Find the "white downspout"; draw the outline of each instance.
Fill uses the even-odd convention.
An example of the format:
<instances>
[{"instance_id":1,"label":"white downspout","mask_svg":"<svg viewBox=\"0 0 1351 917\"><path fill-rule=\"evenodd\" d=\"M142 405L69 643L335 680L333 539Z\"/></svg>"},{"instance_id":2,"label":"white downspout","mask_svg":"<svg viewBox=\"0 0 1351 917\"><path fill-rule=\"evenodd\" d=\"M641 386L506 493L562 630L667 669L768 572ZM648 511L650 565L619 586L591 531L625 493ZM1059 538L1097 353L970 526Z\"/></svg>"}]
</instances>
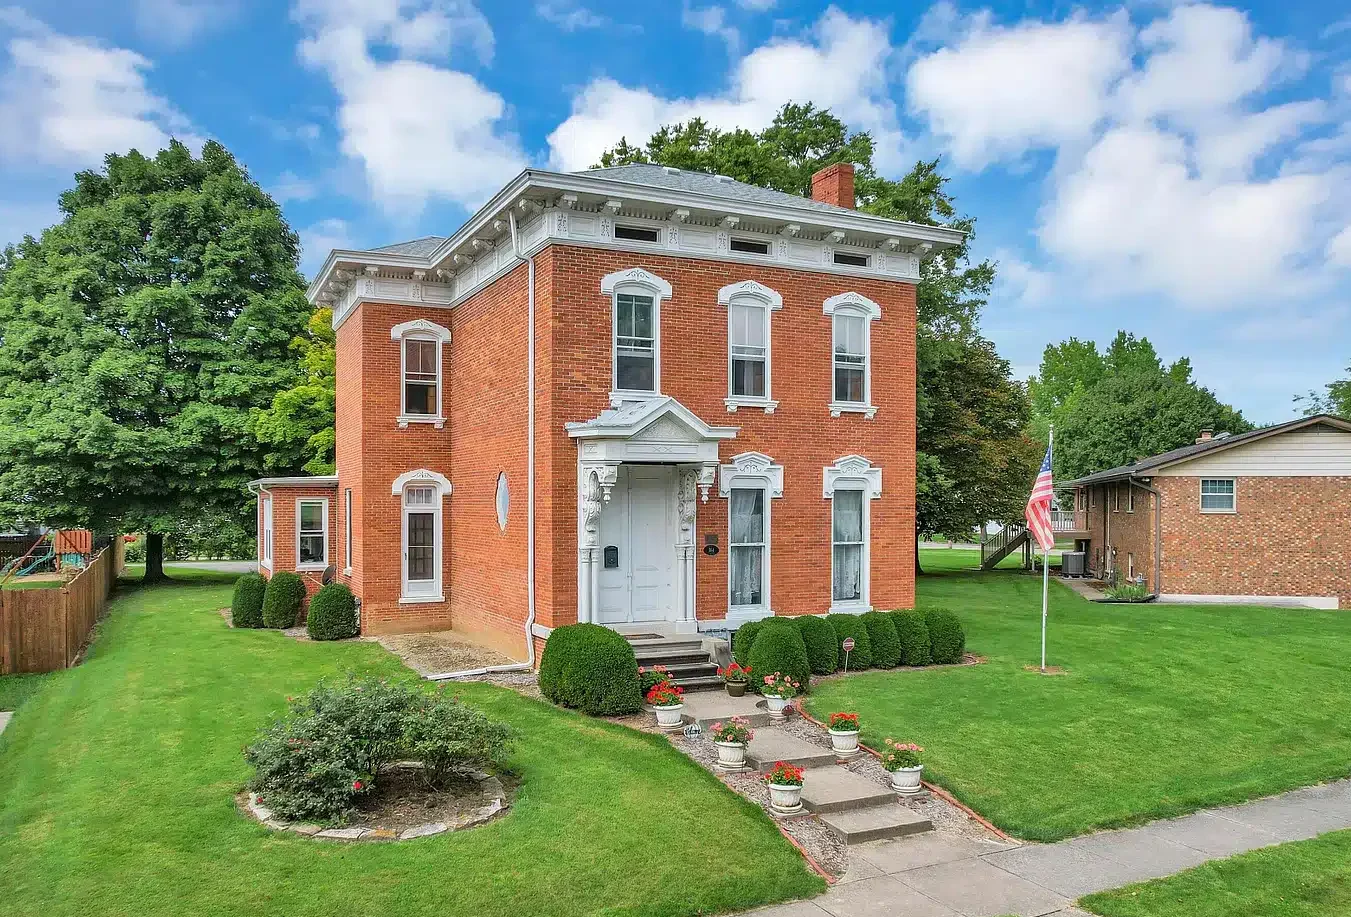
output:
<instances>
[{"instance_id":1,"label":"white downspout","mask_svg":"<svg viewBox=\"0 0 1351 917\"><path fill-rule=\"evenodd\" d=\"M513 251L518 260L526 260L528 272L528 290L527 431L527 596L528 610L524 628L527 653L527 662L442 673L425 676L430 680L439 681L503 672L533 671L536 658L533 629L536 619L536 517L535 498L536 482L535 459L535 401L536 391L535 372L536 350L535 309L535 264L533 255L528 258L522 257L514 212L508 211Z\"/></svg>"}]
</instances>

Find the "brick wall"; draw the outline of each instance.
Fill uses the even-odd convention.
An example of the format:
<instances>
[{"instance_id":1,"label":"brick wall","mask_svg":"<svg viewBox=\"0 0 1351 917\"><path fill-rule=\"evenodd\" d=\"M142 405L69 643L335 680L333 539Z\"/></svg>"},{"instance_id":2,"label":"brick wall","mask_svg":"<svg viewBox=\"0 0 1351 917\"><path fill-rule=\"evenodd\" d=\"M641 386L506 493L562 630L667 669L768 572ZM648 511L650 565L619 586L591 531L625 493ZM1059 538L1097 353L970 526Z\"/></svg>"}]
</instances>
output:
<instances>
[{"instance_id":1,"label":"brick wall","mask_svg":"<svg viewBox=\"0 0 1351 917\"><path fill-rule=\"evenodd\" d=\"M1123 579L1130 574L1132 557L1135 576L1144 576L1147 587L1154 589L1154 500L1149 492L1126 482L1116 482L1089 487L1091 496L1085 516L1089 539L1088 561L1097 576L1106 576L1107 547L1115 551L1115 567ZM1134 512L1130 508L1129 493L1134 490ZM1114 503L1113 494L1119 495Z\"/></svg>"},{"instance_id":2,"label":"brick wall","mask_svg":"<svg viewBox=\"0 0 1351 917\"><path fill-rule=\"evenodd\" d=\"M1351 477L1240 477L1236 479L1236 510L1233 514L1199 512L1199 477L1156 477L1153 484L1164 494L1163 530L1164 552L1163 591L1169 593L1287 596L1338 596L1341 608L1351 607Z\"/></svg>"},{"instance_id":3,"label":"brick wall","mask_svg":"<svg viewBox=\"0 0 1351 917\"><path fill-rule=\"evenodd\" d=\"M322 585L322 570L297 570L297 502L303 499L323 499L328 501L328 563L337 564L340 556L336 553L337 533L337 502L333 488L325 486L275 486L262 490L256 506L258 533L260 572L269 580L274 573L284 571L299 572L306 585L307 595L313 595ZM264 527L264 502L269 496L272 500L273 524L273 558L271 568L261 565Z\"/></svg>"}]
</instances>

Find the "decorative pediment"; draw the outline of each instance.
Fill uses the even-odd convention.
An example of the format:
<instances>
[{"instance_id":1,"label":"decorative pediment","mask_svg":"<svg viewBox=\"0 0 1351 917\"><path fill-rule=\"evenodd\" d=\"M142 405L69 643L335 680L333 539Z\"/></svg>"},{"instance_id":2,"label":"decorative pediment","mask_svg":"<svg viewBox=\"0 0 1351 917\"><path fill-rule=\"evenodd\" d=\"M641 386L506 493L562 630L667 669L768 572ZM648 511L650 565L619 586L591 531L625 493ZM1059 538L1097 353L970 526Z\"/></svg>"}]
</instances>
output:
<instances>
[{"instance_id":1,"label":"decorative pediment","mask_svg":"<svg viewBox=\"0 0 1351 917\"><path fill-rule=\"evenodd\" d=\"M823 311L825 315L833 315L839 312L850 312L863 315L874 321L881 319L881 308L879 304L857 292L850 291L832 296L824 300Z\"/></svg>"},{"instance_id":2,"label":"decorative pediment","mask_svg":"<svg viewBox=\"0 0 1351 917\"><path fill-rule=\"evenodd\" d=\"M823 496L828 499L832 497L837 489L856 490L865 490L871 499L880 498L882 491L882 469L873 465L867 458L857 455L849 455L838 459L833 465L824 467L824 479Z\"/></svg>"},{"instance_id":3,"label":"decorative pediment","mask_svg":"<svg viewBox=\"0 0 1351 917\"><path fill-rule=\"evenodd\" d=\"M688 425L669 415L660 417L632 436L631 440L637 442L696 442L702 439L697 432Z\"/></svg>"},{"instance_id":4,"label":"decorative pediment","mask_svg":"<svg viewBox=\"0 0 1351 917\"><path fill-rule=\"evenodd\" d=\"M736 297L744 297L754 299L775 310L783 308L782 296L776 291L753 280L746 280L740 282L727 285L721 288L718 293L718 303L722 305L729 305Z\"/></svg>"},{"instance_id":5,"label":"decorative pediment","mask_svg":"<svg viewBox=\"0 0 1351 917\"><path fill-rule=\"evenodd\" d=\"M395 325L391 330L391 338L396 341L408 336L416 335L433 337L442 342L451 342L451 330L426 319L416 319Z\"/></svg>"},{"instance_id":6,"label":"decorative pediment","mask_svg":"<svg viewBox=\"0 0 1351 917\"><path fill-rule=\"evenodd\" d=\"M720 465L719 478L719 496L728 497L733 487L762 487L768 490L771 497L779 498L783 497L783 467L775 464L770 456L757 452L746 452L734 456L729 464Z\"/></svg>"},{"instance_id":7,"label":"decorative pediment","mask_svg":"<svg viewBox=\"0 0 1351 917\"><path fill-rule=\"evenodd\" d=\"M605 275L601 281L600 289L603 294L610 295L616 292L619 288L636 287L646 291L659 298L668 299L672 296L672 288L669 282L641 268L631 268Z\"/></svg>"},{"instance_id":8,"label":"decorative pediment","mask_svg":"<svg viewBox=\"0 0 1351 917\"><path fill-rule=\"evenodd\" d=\"M452 492L452 487L450 481L440 473L426 469L419 469L403 473L394 479L391 491L392 495L400 495L409 484L429 484L438 487L439 496L443 498Z\"/></svg>"}]
</instances>

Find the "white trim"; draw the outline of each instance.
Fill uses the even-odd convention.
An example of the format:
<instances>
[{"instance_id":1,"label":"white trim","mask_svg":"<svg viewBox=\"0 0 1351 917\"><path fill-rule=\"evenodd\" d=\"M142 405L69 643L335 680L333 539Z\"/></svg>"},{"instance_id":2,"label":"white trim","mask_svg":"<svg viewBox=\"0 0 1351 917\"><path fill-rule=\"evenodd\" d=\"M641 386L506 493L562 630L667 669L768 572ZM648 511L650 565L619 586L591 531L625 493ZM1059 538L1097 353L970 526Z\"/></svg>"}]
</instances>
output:
<instances>
[{"instance_id":1,"label":"white trim","mask_svg":"<svg viewBox=\"0 0 1351 917\"><path fill-rule=\"evenodd\" d=\"M774 464L773 459L767 455L757 452L745 452L732 457L730 464L722 464L719 469L719 496L726 498L733 487L760 487L768 489L772 498L783 498L784 466Z\"/></svg>"},{"instance_id":2,"label":"white trim","mask_svg":"<svg viewBox=\"0 0 1351 917\"><path fill-rule=\"evenodd\" d=\"M323 570L327 568L329 561L329 520L330 502L328 498L310 497L297 497L295 501L296 513L296 524L295 547L296 570ZM322 508L322 524L323 558L322 562L301 563L300 540L303 534L307 534L312 537L317 533L302 533L302 505L318 503Z\"/></svg>"},{"instance_id":3,"label":"white trim","mask_svg":"<svg viewBox=\"0 0 1351 917\"><path fill-rule=\"evenodd\" d=\"M611 295L621 291L625 287L637 287L656 298L669 299L672 295L672 288L669 282L641 268L631 268L614 272L603 276L600 286L601 293Z\"/></svg>"},{"instance_id":4,"label":"white trim","mask_svg":"<svg viewBox=\"0 0 1351 917\"><path fill-rule=\"evenodd\" d=\"M269 493L262 501L263 527L262 543L260 547L260 564L270 570L274 567L275 529L273 513L273 497Z\"/></svg>"},{"instance_id":5,"label":"white trim","mask_svg":"<svg viewBox=\"0 0 1351 917\"><path fill-rule=\"evenodd\" d=\"M782 296L777 291L752 280L746 280L726 285L719 289L717 300L720 305L727 307L727 356L728 396L723 400L728 413L734 413L741 407L762 409L766 414L773 414L780 402L773 399L773 371L772 312L783 308ZM734 360L731 350L731 331L732 307L738 300L751 300L747 304L763 309L765 351L764 359L765 381L764 396L738 395L733 392L733 372Z\"/></svg>"},{"instance_id":6,"label":"white trim","mask_svg":"<svg viewBox=\"0 0 1351 917\"><path fill-rule=\"evenodd\" d=\"M1276 607L1301 608L1324 610L1339 610L1339 596L1274 596L1252 595L1186 594L1160 594L1156 602L1168 604L1219 604L1262 605Z\"/></svg>"},{"instance_id":7,"label":"white trim","mask_svg":"<svg viewBox=\"0 0 1351 917\"><path fill-rule=\"evenodd\" d=\"M391 495L401 495L406 486L411 483L436 485L439 489L442 500L452 492L452 486L449 480L439 473L426 469L418 469L405 472L394 479L391 490Z\"/></svg>"},{"instance_id":8,"label":"white trim","mask_svg":"<svg viewBox=\"0 0 1351 917\"><path fill-rule=\"evenodd\" d=\"M878 411L872 397L871 378L872 359L871 348L871 323L881 319L881 306L874 301L856 292L851 291L828 297L823 304L823 314L831 317L830 333L830 385L831 399L827 406L831 417L838 417L846 413L862 413L866 419L873 419ZM835 399L836 387L836 367L835 349L836 319L842 317L863 318L863 402L842 402Z\"/></svg>"},{"instance_id":9,"label":"white trim","mask_svg":"<svg viewBox=\"0 0 1351 917\"><path fill-rule=\"evenodd\" d=\"M828 523L827 542L830 553L830 613L859 613L871 610L871 573L870 568L871 552L870 503L882 495L882 470L860 454L840 457L834 464L823 469L823 497L832 500L838 490L856 491L862 493L861 506L862 547L861 556L861 599L854 601L836 601L833 595L834 573L834 507L833 502Z\"/></svg>"},{"instance_id":10,"label":"white trim","mask_svg":"<svg viewBox=\"0 0 1351 917\"><path fill-rule=\"evenodd\" d=\"M672 288L669 282L641 268L636 267L606 274L601 280L600 291L610 299L611 326L610 343L612 367L612 390L610 394L611 404L656 397L661 395L661 317L663 300L671 298ZM619 295L633 295L650 298L652 302L653 385L651 390L621 389L618 385L618 299Z\"/></svg>"},{"instance_id":11,"label":"white trim","mask_svg":"<svg viewBox=\"0 0 1351 917\"><path fill-rule=\"evenodd\" d=\"M352 539L353 528L352 521L352 488L345 488L343 497L344 503L344 573L350 575L353 569L352 560L353 556Z\"/></svg>"},{"instance_id":12,"label":"white trim","mask_svg":"<svg viewBox=\"0 0 1351 917\"><path fill-rule=\"evenodd\" d=\"M829 297L823 302L823 314L828 315L833 315L839 312L861 314L873 321L881 320L881 308L879 304L867 297L857 292L850 291Z\"/></svg>"},{"instance_id":13,"label":"white trim","mask_svg":"<svg viewBox=\"0 0 1351 917\"><path fill-rule=\"evenodd\" d=\"M1198 478L1198 509L1202 514L1211 515L1237 514L1237 481L1236 477L1220 476ZM1205 495L1204 486L1207 481L1228 481L1232 486L1232 505L1228 508L1205 508L1203 499Z\"/></svg>"},{"instance_id":14,"label":"white trim","mask_svg":"<svg viewBox=\"0 0 1351 917\"><path fill-rule=\"evenodd\" d=\"M778 310L783 308L783 300L781 294L776 291L753 280L744 280L721 287L718 292L717 301L719 305L730 305L734 299L741 297L756 299L772 310Z\"/></svg>"},{"instance_id":15,"label":"white trim","mask_svg":"<svg viewBox=\"0 0 1351 917\"><path fill-rule=\"evenodd\" d=\"M399 391L400 397L400 412L396 419L399 429L406 429L411 423L430 423L438 430L444 428L445 421L443 409L443 371L444 345L451 340L451 333L447 328L425 319L416 319L396 325L391 329L391 339L398 342L400 357ZM407 387L407 346L410 341L431 341L435 343L436 400L434 415L409 414L406 401Z\"/></svg>"},{"instance_id":16,"label":"white trim","mask_svg":"<svg viewBox=\"0 0 1351 917\"><path fill-rule=\"evenodd\" d=\"M440 602L444 601L443 579L443 503L446 492L433 478L409 478L400 490L401 566L401 579L400 604L416 604ZM433 557L433 577L428 583L429 593L410 593L409 560L409 518L410 514L428 514L432 515ZM409 488L433 487L438 493L431 506L410 506L406 502Z\"/></svg>"},{"instance_id":17,"label":"white trim","mask_svg":"<svg viewBox=\"0 0 1351 917\"><path fill-rule=\"evenodd\" d=\"M728 562L727 586L728 606L727 618L741 623L773 616L771 591L772 585L772 500L783 497L783 466L774 464L770 456L757 452L745 452L733 457L730 464L721 465L719 469L719 496L729 500L727 528ZM732 489L759 490L764 494L762 500L763 510L762 603L758 605L735 606L731 604L731 555L734 544L731 533L730 497Z\"/></svg>"},{"instance_id":18,"label":"white trim","mask_svg":"<svg viewBox=\"0 0 1351 917\"><path fill-rule=\"evenodd\" d=\"M842 488L866 490L870 499L879 499L882 493L882 468L873 465L866 457L858 455L850 455L839 458L833 465L824 467L823 498L832 499L835 490Z\"/></svg>"}]
</instances>

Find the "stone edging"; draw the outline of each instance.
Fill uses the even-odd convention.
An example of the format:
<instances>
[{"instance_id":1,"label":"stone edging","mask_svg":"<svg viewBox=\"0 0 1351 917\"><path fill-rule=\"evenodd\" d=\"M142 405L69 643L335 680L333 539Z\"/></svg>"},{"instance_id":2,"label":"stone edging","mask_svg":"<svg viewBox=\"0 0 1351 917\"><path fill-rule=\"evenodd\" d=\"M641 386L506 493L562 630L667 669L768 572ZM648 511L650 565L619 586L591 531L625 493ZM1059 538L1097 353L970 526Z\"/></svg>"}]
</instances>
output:
<instances>
[{"instance_id":1,"label":"stone edging","mask_svg":"<svg viewBox=\"0 0 1351 917\"><path fill-rule=\"evenodd\" d=\"M375 826L348 826L327 829L316 823L288 822L260 803L255 792L240 793L237 799L240 809L271 830L292 832L301 836L343 841L404 841L477 827L495 819L508 808L505 789L495 776L483 775L479 780L480 788L493 797L491 802L477 809L471 816L458 818L455 823L433 822L419 825L399 831Z\"/></svg>"}]
</instances>

